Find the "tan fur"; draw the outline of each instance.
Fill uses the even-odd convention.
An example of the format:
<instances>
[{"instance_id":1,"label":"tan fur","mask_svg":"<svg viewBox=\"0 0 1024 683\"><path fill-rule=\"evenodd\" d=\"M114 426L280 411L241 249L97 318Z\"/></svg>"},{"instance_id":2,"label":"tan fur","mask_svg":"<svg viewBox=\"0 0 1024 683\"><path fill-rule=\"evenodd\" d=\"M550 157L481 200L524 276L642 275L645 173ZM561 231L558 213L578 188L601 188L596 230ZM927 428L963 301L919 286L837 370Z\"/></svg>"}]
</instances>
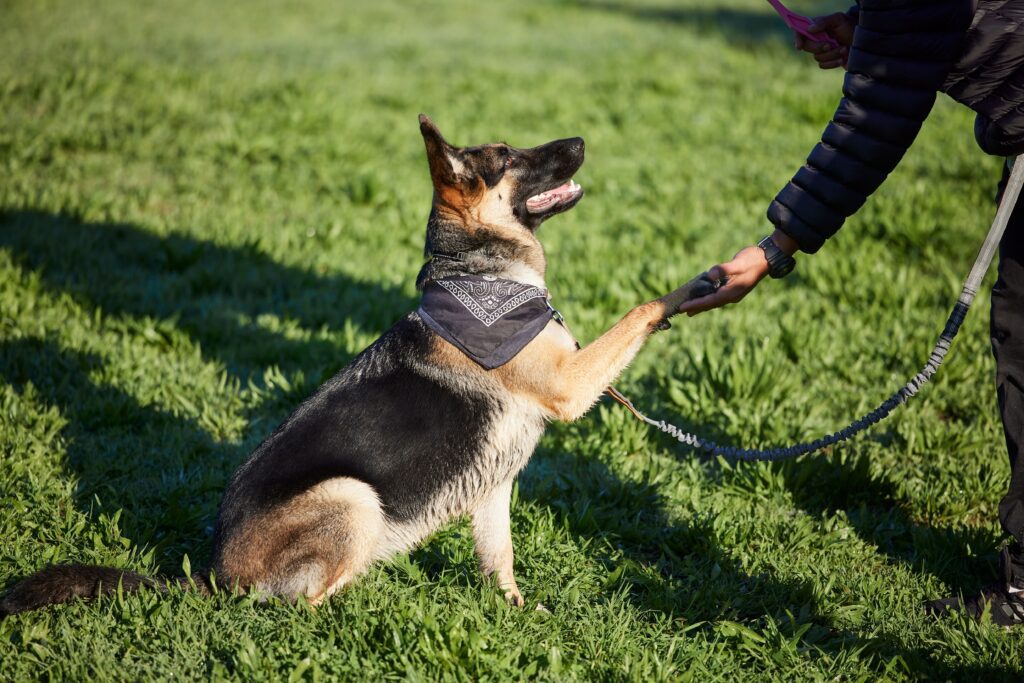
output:
<instances>
[{"instance_id":1,"label":"tan fur","mask_svg":"<svg viewBox=\"0 0 1024 683\"><path fill-rule=\"evenodd\" d=\"M546 260L542 246L536 236L520 226L512 212L508 199L514 190L512 179L504 178L492 188L487 188L482 179L468 188L435 184L435 208L443 215L447 215L459 222L469 234L485 231L501 237L504 241L516 244L519 262L513 265L526 268L527 272L509 273L507 277L534 284L543 280L546 269ZM520 279L514 275L525 275L527 279Z\"/></svg>"},{"instance_id":2,"label":"tan fur","mask_svg":"<svg viewBox=\"0 0 1024 683\"><path fill-rule=\"evenodd\" d=\"M494 418L482 460L492 463L486 479L470 476L459 482L416 523L390 529L378 547L381 557L410 548L454 515L471 513L474 539L483 574L493 575L509 600L520 607L524 603L513 573L514 556L509 519L510 494L514 478L530 456L543 419L574 420L583 415L636 355L646 338L663 324L687 298L687 285L666 296L635 308L598 339L580 350L568 329L554 320L509 363L487 372L439 335L420 369L424 375L473 394L491 396L504 408ZM435 191L434 209L445 222L457 224L474 240L491 236L512 247L516 257L505 264L501 277L544 287L546 264L543 248L533 231L524 229L513 212L511 198L515 191L516 176L507 173L490 189L481 178L467 179L439 135L425 135ZM533 441L527 449L521 444Z\"/></svg>"},{"instance_id":3,"label":"tan fur","mask_svg":"<svg viewBox=\"0 0 1024 683\"><path fill-rule=\"evenodd\" d=\"M479 194L475 192L466 192L461 187L443 186L435 186L435 206L439 212L452 214L465 223L466 218L479 201Z\"/></svg>"},{"instance_id":4,"label":"tan fur","mask_svg":"<svg viewBox=\"0 0 1024 683\"><path fill-rule=\"evenodd\" d=\"M511 394L490 374L481 372L475 363L459 368L438 363L443 359L459 362L466 357L438 337L444 346L438 345L428 357L423 375L430 376L430 371L443 374L449 386L464 386L476 393L488 394L500 400L502 408L493 415L487 438L481 445L481 461L487 464L487 472L472 471L453 479L447 492L434 501L427 512L414 521L388 527L386 534L378 547L378 556L382 559L410 550L454 517L470 514L491 500L496 489L490 481L506 482L510 490L513 479L525 466L543 430L544 416L534 402Z\"/></svg>"},{"instance_id":5,"label":"tan fur","mask_svg":"<svg viewBox=\"0 0 1024 683\"><path fill-rule=\"evenodd\" d=\"M681 288L666 297L634 308L626 316L599 338L582 349L577 349L572 335L562 324L553 321L528 345L508 363L489 372L484 370L448 342L438 337L433 356L439 364L468 373L478 373L500 382L505 389L515 394L528 397L542 409L548 419L571 421L579 418L598 400L605 390L633 359L645 340L686 299Z\"/></svg>"},{"instance_id":6,"label":"tan fur","mask_svg":"<svg viewBox=\"0 0 1024 683\"><path fill-rule=\"evenodd\" d=\"M429 357L430 362L449 375L462 377L461 382L472 383L477 389L486 386L489 392L502 391L523 398L537 407L547 419L574 420L583 415L636 355L645 339L686 299L685 287L661 299L639 306L632 310L606 333L584 348L578 349L571 333L560 323L553 321L509 363L487 372L447 341L437 336ZM494 576L509 602L518 606L524 605L513 571L514 555L509 522L509 500L513 479L506 481L482 498L472 512L473 534L482 573ZM517 425L506 421L494 430L515 429Z\"/></svg>"},{"instance_id":7,"label":"tan fur","mask_svg":"<svg viewBox=\"0 0 1024 683\"><path fill-rule=\"evenodd\" d=\"M480 192L476 201L469 211L470 215L476 222L485 225L515 229L518 234L526 232L518 226L510 203L506 200L514 190L514 184L511 178L505 177L493 187Z\"/></svg>"},{"instance_id":8,"label":"tan fur","mask_svg":"<svg viewBox=\"0 0 1024 683\"><path fill-rule=\"evenodd\" d=\"M464 475L415 522L388 528L376 548L378 558L411 548L454 515L471 514L474 539L482 573L494 576L508 599L518 606L524 603L513 573L514 556L509 519L510 495L514 478L526 463L541 432L544 419L573 420L583 415L636 355L646 338L663 324L687 298L689 287L685 286L660 299L637 307L599 338L580 350L569 330L554 320L509 363L487 372L439 335L417 371L427 377L474 395L492 397L497 407L480 459L489 470ZM442 221L456 225L477 242L491 237L512 248L514 258L506 261L498 276L543 287L546 265L543 248L532 230L525 230L513 212L511 200L518 182L514 174L506 174L490 189L481 178L465 178L466 170L430 121L421 118L435 191L433 207ZM323 595L328 595L353 574L346 572L332 582Z\"/></svg>"},{"instance_id":9,"label":"tan fur","mask_svg":"<svg viewBox=\"0 0 1024 683\"><path fill-rule=\"evenodd\" d=\"M377 546L385 532L384 515L376 495L368 484L349 478L337 478L322 482L268 514L250 521L225 544L224 557L229 558L223 567L241 587L253 586L257 591L294 598L303 595L315 604L332 594L368 567L377 557Z\"/></svg>"},{"instance_id":10,"label":"tan fur","mask_svg":"<svg viewBox=\"0 0 1024 683\"><path fill-rule=\"evenodd\" d=\"M564 339L569 336L557 323L553 323L506 366L497 369L509 390L531 394L544 407L550 418L566 421L578 419L585 413L633 359L645 340L667 316L668 306L660 300L636 307L598 339L578 350Z\"/></svg>"},{"instance_id":11,"label":"tan fur","mask_svg":"<svg viewBox=\"0 0 1024 683\"><path fill-rule=\"evenodd\" d=\"M487 576L493 576L509 601L517 606L522 606L524 601L516 583L513 571L513 548L511 535L509 507L512 485L510 478L507 482L494 489L491 494L481 501L472 514L473 535L482 573Z\"/></svg>"}]
</instances>

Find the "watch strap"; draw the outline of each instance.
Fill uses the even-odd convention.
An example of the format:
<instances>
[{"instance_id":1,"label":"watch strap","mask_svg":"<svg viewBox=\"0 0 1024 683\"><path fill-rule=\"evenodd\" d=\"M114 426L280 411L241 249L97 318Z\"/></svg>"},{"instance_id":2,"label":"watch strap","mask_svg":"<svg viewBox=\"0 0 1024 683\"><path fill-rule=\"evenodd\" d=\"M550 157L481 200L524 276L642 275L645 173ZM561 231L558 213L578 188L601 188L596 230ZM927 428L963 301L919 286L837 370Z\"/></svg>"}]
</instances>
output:
<instances>
[{"instance_id":1,"label":"watch strap","mask_svg":"<svg viewBox=\"0 0 1024 683\"><path fill-rule=\"evenodd\" d=\"M795 268L796 262L792 256L786 253L776 245L769 235L762 239L757 246L761 248L768 262L769 268L769 274L772 278L777 279L784 277L790 273Z\"/></svg>"}]
</instances>

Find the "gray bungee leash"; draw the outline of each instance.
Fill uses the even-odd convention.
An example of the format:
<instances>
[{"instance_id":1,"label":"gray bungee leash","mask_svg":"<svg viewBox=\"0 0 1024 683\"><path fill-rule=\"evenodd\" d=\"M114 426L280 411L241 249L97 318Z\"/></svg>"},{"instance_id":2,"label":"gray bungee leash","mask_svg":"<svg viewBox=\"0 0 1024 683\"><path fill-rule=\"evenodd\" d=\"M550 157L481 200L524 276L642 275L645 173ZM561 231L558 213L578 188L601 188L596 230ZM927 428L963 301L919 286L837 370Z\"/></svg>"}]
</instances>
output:
<instances>
[{"instance_id":1,"label":"gray bungee leash","mask_svg":"<svg viewBox=\"0 0 1024 683\"><path fill-rule=\"evenodd\" d=\"M680 443L713 456L723 456L728 459L744 461L777 461L811 453L846 440L884 419L896 408L918 393L936 372L942 363L972 304L983 279L992 261L1024 183L1024 163L1015 164L1008 160L1013 167L992 225L954 307L923 369L906 384L873 410L843 429L813 441L790 446L765 449L749 449L720 445L662 420L655 420L638 411L628 399L613 388L609 388L608 393L632 412L637 418L677 439Z\"/></svg>"}]
</instances>

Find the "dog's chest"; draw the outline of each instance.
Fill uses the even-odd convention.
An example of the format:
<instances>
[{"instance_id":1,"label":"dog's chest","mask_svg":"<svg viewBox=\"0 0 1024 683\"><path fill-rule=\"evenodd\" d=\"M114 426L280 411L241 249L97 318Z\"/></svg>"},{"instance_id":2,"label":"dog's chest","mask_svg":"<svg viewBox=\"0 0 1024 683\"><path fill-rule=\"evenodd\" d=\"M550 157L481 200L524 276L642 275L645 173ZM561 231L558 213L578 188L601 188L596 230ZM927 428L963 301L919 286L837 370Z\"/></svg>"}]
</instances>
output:
<instances>
[{"instance_id":1,"label":"dog's chest","mask_svg":"<svg viewBox=\"0 0 1024 683\"><path fill-rule=\"evenodd\" d=\"M451 485L439 493L427 515L442 523L452 516L469 512L496 487L510 480L524 468L533 452L544 428L544 420L534 404L519 398L508 398L499 410L492 414L477 453L468 466L452 478Z\"/></svg>"},{"instance_id":2,"label":"dog's chest","mask_svg":"<svg viewBox=\"0 0 1024 683\"><path fill-rule=\"evenodd\" d=\"M544 430L544 420L536 405L523 399L508 398L489 417L487 427L473 457L447 479L415 517L392 527L391 551L403 550L413 546L454 517L472 512L498 487L515 477L527 464Z\"/></svg>"},{"instance_id":3,"label":"dog's chest","mask_svg":"<svg viewBox=\"0 0 1024 683\"><path fill-rule=\"evenodd\" d=\"M506 403L506 408L492 418L475 470L467 474L471 490L478 478L479 488L486 489L507 481L525 467L544 430L544 418L534 403L521 398L509 398Z\"/></svg>"}]
</instances>

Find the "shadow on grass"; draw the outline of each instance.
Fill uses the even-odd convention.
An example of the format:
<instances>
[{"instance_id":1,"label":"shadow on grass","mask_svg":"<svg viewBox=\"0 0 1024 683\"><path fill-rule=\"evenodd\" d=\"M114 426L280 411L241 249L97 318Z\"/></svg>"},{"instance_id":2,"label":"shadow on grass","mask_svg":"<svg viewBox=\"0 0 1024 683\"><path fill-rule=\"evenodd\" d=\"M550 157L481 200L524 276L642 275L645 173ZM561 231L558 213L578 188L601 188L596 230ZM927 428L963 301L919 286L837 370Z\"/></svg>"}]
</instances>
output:
<instances>
[{"instance_id":1,"label":"shadow on grass","mask_svg":"<svg viewBox=\"0 0 1024 683\"><path fill-rule=\"evenodd\" d=\"M57 407L67 423L60 432L67 445L67 464L78 477L78 508L88 511L97 497L103 509L122 509L121 531L138 545L155 549L157 559L176 567L184 551L203 562L208 557L210 538L206 530L215 515L220 493L243 454L236 448L214 442L202 428L189 419L174 416L151 406L142 406L132 396L116 388L95 383L88 375L101 366L99 357L58 347L53 341L25 337L15 341L0 341L0 379L23 392L29 384L45 404Z\"/></svg>"},{"instance_id":2,"label":"shadow on grass","mask_svg":"<svg viewBox=\"0 0 1024 683\"><path fill-rule=\"evenodd\" d=\"M987 664L952 664L937 658L928 647L908 647L898 636L882 632L866 637L837 626L816 601L814 587L808 581L780 579L767 573L750 575L721 546L713 515L703 515L681 522L672 520L656 484L624 479L595 457L541 449L520 479L523 497L556 510L563 525L575 535L604 540L597 547L610 546L618 552L596 553L596 558L607 565L610 573L622 565L622 579L630 588L630 595L637 608L665 613L678 619L681 627L698 622L756 622L770 616L784 638L797 638L800 650L811 647L836 656L845 651L862 651L881 676L904 670L938 680L962 680L980 675L979 680L1018 680L1018 674L998 662ZM970 580L975 571L985 577L991 571L987 563L975 561L968 567L950 561L950 557L964 557L964 543L984 544L991 539L913 524L901 516L892 524L891 512L872 512L850 515L856 529L869 542L876 543L885 553L951 581ZM869 479L865 462L858 461L849 471L835 463L801 461L782 465L799 472L787 480L802 491L818 490L819 495L794 493L802 506L815 513L870 501L877 505L894 497L883 483ZM829 492L838 492L832 507L822 504ZM909 526L911 531L888 531Z\"/></svg>"},{"instance_id":3,"label":"shadow on grass","mask_svg":"<svg viewBox=\"0 0 1024 683\"><path fill-rule=\"evenodd\" d=\"M133 225L118 223L87 223L70 216L31 211L0 211L0 248L10 251L19 265L38 274L50 290L71 294L83 307L101 310L106 314L172 319L200 345L204 354L222 361L231 373L244 379L274 364L284 369L326 367L336 369L349 360L335 345L323 339L293 340L258 323L259 315L272 314L280 320L291 320L310 331L343 329L349 323L363 329L383 331L416 303L398 289L336 275L319 275L308 270L281 265L254 246L229 247L178 235L160 237Z\"/></svg>"},{"instance_id":4,"label":"shadow on grass","mask_svg":"<svg viewBox=\"0 0 1024 683\"><path fill-rule=\"evenodd\" d=\"M838 510L845 510L852 526L865 542L875 546L893 561L904 563L934 576L955 590L970 592L995 579L996 556L992 534L986 529L932 527L915 521L899 506L899 496L894 485L885 479L872 476L868 456L851 456L843 463L834 455L805 458L777 465L795 504L810 514L818 516L832 515ZM986 548L994 549L988 555L980 557L971 553Z\"/></svg>"},{"instance_id":5,"label":"shadow on grass","mask_svg":"<svg viewBox=\"0 0 1024 683\"><path fill-rule=\"evenodd\" d=\"M935 527L915 521L901 505L898 489L885 476L872 474L870 457L857 447L858 441L875 438L882 447L888 446L888 438L877 432L867 433L829 453L821 453L771 464L774 479L781 481L796 506L812 516L825 517L843 509L853 528L864 542L874 546L893 561L905 564L935 577L953 589L971 592L996 578L997 556L995 545L1001 540L985 528ZM682 414L675 414L672 419L681 428L721 444L740 445L715 422L697 424ZM730 481L755 490L762 483L749 467L741 465L728 475ZM666 436L659 434L655 437L680 458L697 458L716 465L704 455L687 449ZM666 383L658 377L645 379L641 393L655 397L668 392ZM649 413L656 416L677 413L672 407L655 403ZM978 550L989 552L980 556Z\"/></svg>"},{"instance_id":6,"label":"shadow on grass","mask_svg":"<svg viewBox=\"0 0 1024 683\"><path fill-rule=\"evenodd\" d=\"M612 573L622 564L622 581L629 585L631 598L640 609L659 611L673 616L684 625L699 622L748 621L769 615L779 623L790 622L793 628L809 622L815 625L806 637L807 642L830 643L835 647L856 640L852 634L832 628L830 620L819 615L810 583L790 580L782 581L767 574L749 575L720 547L712 516L702 515L682 522L672 521L656 484L622 478L597 458L557 451L541 450L521 477L522 496L557 511L563 525L575 535L602 540L597 545L616 549L600 559Z\"/></svg>"},{"instance_id":7,"label":"shadow on grass","mask_svg":"<svg viewBox=\"0 0 1024 683\"><path fill-rule=\"evenodd\" d=\"M778 464L795 504L809 514L825 517L844 509L851 525L864 542L873 545L892 562L901 563L938 578L954 593L969 595L997 579L998 559L994 546L998 539L985 529L934 527L916 522L900 507L897 489L889 481L871 476L869 459L862 454L843 463L835 456L810 458ZM998 663L953 665L946 661L936 659L926 649L908 649L892 635L863 641L868 650L886 656L899 655L913 672L926 672L930 680L1021 681L1020 673ZM924 599L944 598L949 595L930 595ZM978 556L978 550L991 550Z\"/></svg>"}]
</instances>

